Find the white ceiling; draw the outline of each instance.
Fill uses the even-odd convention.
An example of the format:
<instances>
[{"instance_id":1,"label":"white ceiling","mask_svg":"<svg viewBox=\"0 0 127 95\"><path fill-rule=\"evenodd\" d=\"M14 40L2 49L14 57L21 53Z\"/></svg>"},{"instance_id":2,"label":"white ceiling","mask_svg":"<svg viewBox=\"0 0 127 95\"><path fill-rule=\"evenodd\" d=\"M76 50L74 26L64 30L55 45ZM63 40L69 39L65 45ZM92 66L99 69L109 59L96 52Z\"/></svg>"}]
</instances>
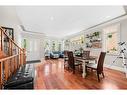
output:
<instances>
[{"instance_id":1,"label":"white ceiling","mask_svg":"<svg viewBox=\"0 0 127 95\"><path fill-rule=\"evenodd\" d=\"M95 25L122 15L125 14L124 8L121 6L19 6L21 7L16 7L17 12L22 24L25 28L26 30L36 32L44 33L49 36L57 37L61 38L62 37L76 33L88 28Z\"/></svg>"}]
</instances>

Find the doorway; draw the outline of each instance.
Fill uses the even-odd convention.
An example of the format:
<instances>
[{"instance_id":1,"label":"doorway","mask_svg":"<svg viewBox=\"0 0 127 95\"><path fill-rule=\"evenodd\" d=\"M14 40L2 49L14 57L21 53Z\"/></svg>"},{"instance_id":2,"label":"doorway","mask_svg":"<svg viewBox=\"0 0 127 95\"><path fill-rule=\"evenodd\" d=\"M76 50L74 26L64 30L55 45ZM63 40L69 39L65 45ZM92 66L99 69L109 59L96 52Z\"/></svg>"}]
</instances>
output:
<instances>
[{"instance_id":1,"label":"doorway","mask_svg":"<svg viewBox=\"0 0 127 95\"><path fill-rule=\"evenodd\" d=\"M40 39L32 38L26 37L28 38L23 38L22 41L22 47L26 49L26 53L27 57L26 56L26 61L33 61L40 60Z\"/></svg>"}]
</instances>

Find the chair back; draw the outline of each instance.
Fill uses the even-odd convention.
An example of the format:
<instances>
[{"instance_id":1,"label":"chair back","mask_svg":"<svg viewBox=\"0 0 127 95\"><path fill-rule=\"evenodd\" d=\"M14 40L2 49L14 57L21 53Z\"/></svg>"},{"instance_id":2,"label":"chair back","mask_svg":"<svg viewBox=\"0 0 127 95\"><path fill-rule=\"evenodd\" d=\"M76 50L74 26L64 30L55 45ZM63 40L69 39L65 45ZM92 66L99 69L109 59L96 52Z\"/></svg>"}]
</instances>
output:
<instances>
[{"instance_id":1,"label":"chair back","mask_svg":"<svg viewBox=\"0 0 127 95\"><path fill-rule=\"evenodd\" d=\"M90 51L83 51L82 57L87 58L90 56Z\"/></svg>"},{"instance_id":2,"label":"chair back","mask_svg":"<svg viewBox=\"0 0 127 95\"><path fill-rule=\"evenodd\" d=\"M101 52L99 58L97 67L97 71L100 75L103 71L103 66L106 53L107 52Z\"/></svg>"},{"instance_id":3,"label":"chair back","mask_svg":"<svg viewBox=\"0 0 127 95\"><path fill-rule=\"evenodd\" d=\"M67 52L69 51L65 50L64 53L64 57L67 57L68 56Z\"/></svg>"},{"instance_id":4,"label":"chair back","mask_svg":"<svg viewBox=\"0 0 127 95\"><path fill-rule=\"evenodd\" d=\"M68 57L68 64L71 69L75 69L74 60L73 52L72 51L68 51L67 53Z\"/></svg>"}]
</instances>

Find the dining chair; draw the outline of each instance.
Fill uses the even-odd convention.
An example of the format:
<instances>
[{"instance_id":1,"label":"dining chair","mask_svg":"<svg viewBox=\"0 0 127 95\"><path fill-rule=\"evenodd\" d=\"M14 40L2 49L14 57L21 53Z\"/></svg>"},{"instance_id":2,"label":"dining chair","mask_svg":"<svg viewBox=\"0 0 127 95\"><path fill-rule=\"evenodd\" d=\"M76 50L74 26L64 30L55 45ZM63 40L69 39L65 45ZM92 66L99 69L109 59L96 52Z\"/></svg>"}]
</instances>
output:
<instances>
[{"instance_id":1,"label":"dining chair","mask_svg":"<svg viewBox=\"0 0 127 95\"><path fill-rule=\"evenodd\" d=\"M88 51L84 50L82 56L84 58L89 58L90 54L90 51ZM89 63L89 61L86 61L86 63Z\"/></svg>"},{"instance_id":2,"label":"dining chair","mask_svg":"<svg viewBox=\"0 0 127 95\"><path fill-rule=\"evenodd\" d=\"M68 57L67 52L70 52L66 50L64 52L64 58L63 56L64 60L64 68L67 67L68 67L68 62L67 64L68 60Z\"/></svg>"},{"instance_id":3,"label":"dining chair","mask_svg":"<svg viewBox=\"0 0 127 95\"><path fill-rule=\"evenodd\" d=\"M68 57L68 62L69 70L70 68L73 72L74 75L75 71L76 68L74 67L78 66L78 68L81 64L82 66L82 64L76 61L75 60L74 55L73 57L73 53L74 52L70 51L68 53L67 51Z\"/></svg>"},{"instance_id":4,"label":"dining chair","mask_svg":"<svg viewBox=\"0 0 127 95\"><path fill-rule=\"evenodd\" d=\"M64 53L64 64L67 60L68 62L68 57L67 52L69 51L65 50Z\"/></svg>"},{"instance_id":5,"label":"dining chair","mask_svg":"<svg viewBox=\"0 0 127 95\"><path fill-rule=\"evenodd\" d=\"M82 57L87 58L90 56L90 51L83 51Z\"/></svg>"},{"instance_id":6,"label":"dining chair","mask_svg":"<svg viewBox=\"0 0 127 95\"><path fill-rule=\"evenodd\" d=\"M87 68L91 68L92 70L96 70L97 75L99 83L100 81L100 76L99 76L101 73L104 79L105 75L104 77L103 67L104 61L106 53L107 52L101 52L99 58L99 59L97 63L98 64L92 63L86 64L86 74L87 72Z\"/></svg>"},{"instance_id":7,"label":"dining chair","mask_svg":"<svg viewBox=\"0 0 127 95\"><path fill-rule=\"evenodd\" d=\"M85 58L89 58L90 54L90 51L87 51L85 49L81 55L83 55L80 57ZM83 72L83 69L81 64L80 67L80 71ZM82 64L83 61L79 60L75 60L78 62ZM86 61L84 62L88 64L89 62L90 61Z\"/></svg>"}]
</instances>

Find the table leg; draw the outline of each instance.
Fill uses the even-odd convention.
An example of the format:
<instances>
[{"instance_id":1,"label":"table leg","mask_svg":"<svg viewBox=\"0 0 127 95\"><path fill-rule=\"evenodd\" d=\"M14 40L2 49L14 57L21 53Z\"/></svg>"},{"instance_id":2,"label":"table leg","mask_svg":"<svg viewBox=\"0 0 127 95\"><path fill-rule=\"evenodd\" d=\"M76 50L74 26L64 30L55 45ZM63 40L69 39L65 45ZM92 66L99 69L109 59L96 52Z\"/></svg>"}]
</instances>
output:
<instances>
[{"instance_id":1,"label":"table leg","mask_svg":"<svg viewBox=\"0 0 127 95\"><path fill-rule=\"evenodd\" d=\"M127 67L125 63L124 65L124 69L126 77L127 79Z\"/></svg>"},{"instance_id":2,"label":"table leg","mask_svg":"<svg viewBox=\"0 0 127 95\"><path fill-rule=\"evenodd\" d=\"M85 68L86 70L85 66L86 68L85 64L86 66L85 61L83 61L82 68L83 66L83 70L82 77L85 78L86 76L86 71Z\"/></svg>"}]
</instances>

